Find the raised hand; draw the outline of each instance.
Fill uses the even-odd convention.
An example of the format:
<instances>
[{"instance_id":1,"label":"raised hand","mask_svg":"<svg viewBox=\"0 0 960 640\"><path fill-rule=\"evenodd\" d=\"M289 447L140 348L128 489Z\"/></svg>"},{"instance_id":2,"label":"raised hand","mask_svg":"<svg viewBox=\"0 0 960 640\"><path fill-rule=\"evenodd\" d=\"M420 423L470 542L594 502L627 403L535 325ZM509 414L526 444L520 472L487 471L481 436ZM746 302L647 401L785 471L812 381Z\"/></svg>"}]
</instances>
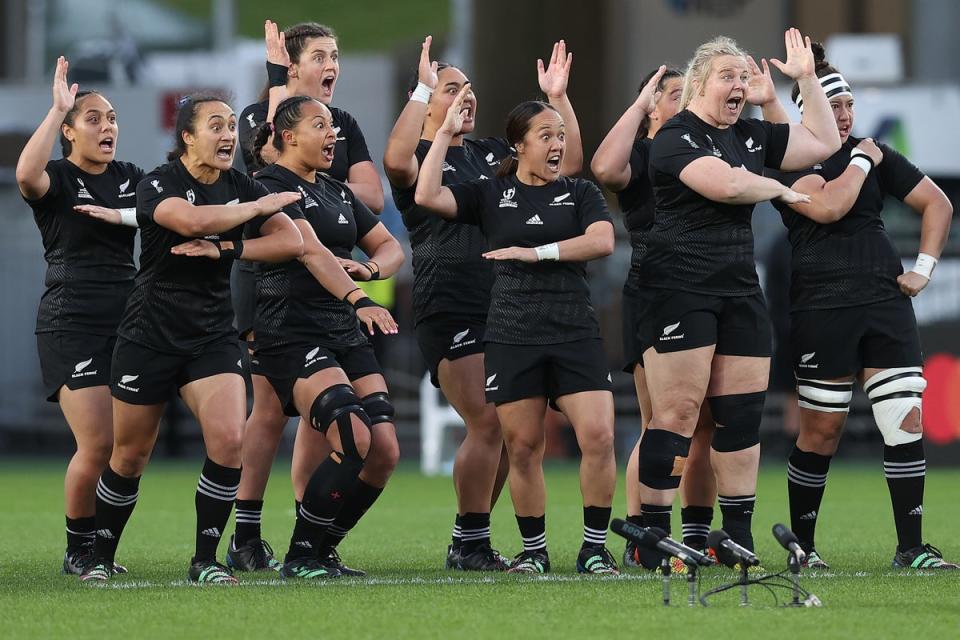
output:
<instances>
[{"instance_id":1,"label":"raised hand","mask_svg":"<svg viewBox=\"0 0 960 640\"><path fill-rule=\"evenodd\" d=\"M121 224L121 215L119 210L100 206L84 204L85 205L74 205L74 210L87 215L91 217L108 223L117 225Z\"/></svg>"},{"instance_id":2,"label":"raised hand","mask_svg":"<svg viewBox=\"0 0 960 640\"><path fill-rule=\"evenodd\" d=\"M883 153L872 138L866 138L859 143L856 148L866 153L873 162L874 166L878 166L883 160Z\"/></svg>"},{"instance_id":3,"label":"raised hand","mask_svg":"<svg viewBox=\"0 0 960 640\"><path fill-rule=\"evenodd\" d=\"M77 83L68 86L67 79L67 73L69 64L65 57L60 56L57 61L52 90L54 109L65 114L74 106L77 92L79 88Z\"/></svg>"},{"instance_id":4,"label":"raised hand","mask_svg":"<svg viewBox=\"0 0 960 640\"><path fill-rule=\"evenodd\" d=\"M662 94L659 88L659 84L667 68L666 65L661 65L657 71L645 85L638 96L636 103L639 106L648 114L654 110Z\"/></svg>"},{"instance_id":5,"label":"raised hand","mask_svg":"<svg viewBox=\"0 0 960 640\"><path fill-rule=\"evenodd\" d=\"M451 105L448 109L443 123L439 130L452 136L459 134L462 128L464 117L464 110L463 103L467 94L470 90L470 83L466 82L459 92Z\"/></svg>"},{"instance_id":6,"label":"raised hand","mask_svg":"<svg viewBox=\"0 0 960 640\"><path fill-rule=\"evenodd\" d=\"M785 33L785 45L787 56L786 63L774 58L769 61L776 66L780 72L795 80L805 77L815 75L815 60L811 45L811 41L809 37L804 38L798 29L790 28Z\"/></svg>"},{"instance_id":7,"label":"raised hand","mask_svg":"<svg viewBox=\"0 0 960 640\"><path fill-rule=\"evenodd\" d=\"M507 247L486 252L481 255L486 259L493 260L514 260L527 263L534 263L540 261L535 249L531 248L515 247Z\"/></svg>"},{"instance_id":8,"label":"raised hand","mask_svg":"<svg viewBox=\"0 0 960 640\"><path fill-rule=\"evenodd\" d=\"M559 98L566 93L572 61L572 53L567 53L565 41L561 40L554 44L549 64L545 70L543 59L537 59L538 80L540 88L549 98Z\"/></svg>"},{"instance_id":9,"label":"raised hand","mask_svg":"<svg viewBox=\"0 0 960 640\"><path fill-rule=\"evenodd\" d=\"M299 200L302 195L298 192L279 192L269 194L261 197L256 201L257 209L260 216L272 214L282 210L285 207Z\"/></svg>"},{"instance_id":10,"label":"raised hand","mask_svg":"<svg viewBox=\"0 0 960 640\"><path fill-rule=\"evenodd\" d=\"M747 102L753 105L760 106L767 104L777 99L775 86L772 78L767 60L762 58L761 63L763 67L762 72L751 55L747 57L748 68L750 72L750 77L746 94L746 98Z\"/></svg>"},{"instance_id":11,"label":"raised hand","mask_svg":"<svg viewBox=\"0 0 960 640\"><path fill-rule=\"evenodd\" d=\"M428 35L423 42L418 67L418 81L434 90L438 83L438 65L436 61L431 62L430 57L430 47L432 43L432 36Z\"/></svg>"},{"instance_id":12,"label":"raised hand","mask_svg":"<svg viewBox=\"0 0 960 640\"><path fill-rule=\"evenodd\" d=\"M220 252L219 247L212 242L202 239L195 239L173 246L170 250L171 254L192 257L203 257L216 260L220 260Z\"/></svg>"},{"instance_id":13,"label":"raised hand","mask_svg":"<svg viewBox=\"0 0 960 640\"><path fill-rule=\"evenodd\" d=\"M374 327L375 325L384 335L398 334L398 326L395 320L386 308L369 306L358 309L356 312L358 318L366 327L370 335L374 335Z\"/></svg>"},{"instance_id":14,"label":"raised hand","mask_svg":"<svg viewBox=\"0 0 960 640\"><path fill-rule=\"evenodd\" d=\"M267 61L271 63L284 66L289 67L291 63L288 52L285 46L285 34L279 28L277 24L267 19L264 24L264 31Z\"/></svg>"}]
</instances>

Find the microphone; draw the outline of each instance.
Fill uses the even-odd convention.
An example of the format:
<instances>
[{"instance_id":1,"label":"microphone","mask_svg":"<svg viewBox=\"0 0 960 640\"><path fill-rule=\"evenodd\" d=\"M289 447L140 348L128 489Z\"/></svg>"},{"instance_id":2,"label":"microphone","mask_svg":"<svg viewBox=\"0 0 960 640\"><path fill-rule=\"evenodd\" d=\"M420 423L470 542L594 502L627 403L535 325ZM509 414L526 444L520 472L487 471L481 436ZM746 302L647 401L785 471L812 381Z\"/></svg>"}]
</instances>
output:
<instances>
[{"instance_id":1,"label":"microphone","mask_svg":"<svg viewBox=\"0 0 960 640\"><path fill-rule=\"evenodd\" d=\"M772 531L773 535L779 543L782 546L793 554L798 562L801 563L805 560L806 554L801 547L798 539L796 535L784 525L778 523L773 526Z\"/></svg>"},{"instance_id":2,"label":"microphone","mask_svg":"<svg viewBox=\"0 0 960 640\"><path fill-rule=\"evenodd\" d=\"M644 548L656 550L668 556L675 556L689 566L710 566L714 563L708 556L667 536L665 531L655 527L645 528L620 519L614 519L611 523L611 531L631 541Z\"/></svg>"},{"instance_id":3,"label":"microphone","mask_svg":"<svg viewBox=\"0 0 960 640\"><path fill-rule=\"evenodd\" d=\"M758 565L759 561L754 553L734 542L726 532L722 530L715 530L710 532L707 538L707 544L710 549L714 551L719 562L728 567L733 568L738 562L743 567Z\"/></svg>"}]
</instances>

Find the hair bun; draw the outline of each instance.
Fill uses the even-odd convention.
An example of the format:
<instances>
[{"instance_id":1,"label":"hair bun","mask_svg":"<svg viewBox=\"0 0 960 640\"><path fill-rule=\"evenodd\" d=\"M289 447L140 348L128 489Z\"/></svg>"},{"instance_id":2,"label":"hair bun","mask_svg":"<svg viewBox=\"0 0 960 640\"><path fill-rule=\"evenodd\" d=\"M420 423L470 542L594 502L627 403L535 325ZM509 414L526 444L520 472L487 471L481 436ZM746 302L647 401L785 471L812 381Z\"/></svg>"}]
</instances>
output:
<instances>
[{"instance_id":1,"label":"hair bun","mask_svg":"<svg viewBox=\"0 0 960 640\"><path fill-rule=\"evenodd\" d=\"M823 44L819 42L812 42L811 46L814 57L815 65L815 69L818 70L830 66L825 57L825 50Z\"/></svg>"}]
</instances>

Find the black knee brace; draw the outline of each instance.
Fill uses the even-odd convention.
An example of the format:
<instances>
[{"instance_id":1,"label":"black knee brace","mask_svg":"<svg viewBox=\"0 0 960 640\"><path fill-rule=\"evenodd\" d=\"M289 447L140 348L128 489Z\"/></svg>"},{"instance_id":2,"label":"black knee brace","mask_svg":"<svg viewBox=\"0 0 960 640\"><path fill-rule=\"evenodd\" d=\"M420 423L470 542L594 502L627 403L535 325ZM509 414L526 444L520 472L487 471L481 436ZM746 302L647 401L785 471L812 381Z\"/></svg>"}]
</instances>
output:
<instances>
[{"instance_id":1,"label":"black knee brace","mask_svg":"<svg viewBox=\"0 0 960 640\"><path fill-rule=\"evenodd\" d=\"M357 460L362 464L364 457L359 453L353 435L351 415L355 415L369 428L371 424L370 420L350 385L344 384L338 384L330 387L323 392L315 399L310 411L310 423L313 428L325 434L331 423L336 422L342 446L344 459Z\"/></svg>"},{"instance_id":2,"label":"black knee brace","mask_svg":"<svg viewBox=\"0 0 960 640\"><path fill-rule=\"evenodd\" d=\"M384 392L376 392L366 396L361 399L362 406L369 417L371 425L382 423L392 423L394 418L395 412L388 393Z\"/></svg>"},{"instance_id":3,"label":"black knee brace","mask_svg":"<svg viewBox=\"0 0 960 640\"><path fill-rule=\"evenodd\" d=\"M662 490L675 489L679 486L685 462L689 452L691 439L664 429L654 429L648 428L642 436L639 449L639 474L641 483L653 489Z\"/></svg>"},{"instance_id":4,"label":"black knee brace","mask_svg":"<svg viewBox=\"0 0 960 640\"><path fill-rule=\"evenodd\" d=\"M731 452L744 450L760 443L759 432L766 392L762 391L754 393L719 396L708 399L716 427L712 442L712 448L719 452Z\"/></svg>"}]
</instances>

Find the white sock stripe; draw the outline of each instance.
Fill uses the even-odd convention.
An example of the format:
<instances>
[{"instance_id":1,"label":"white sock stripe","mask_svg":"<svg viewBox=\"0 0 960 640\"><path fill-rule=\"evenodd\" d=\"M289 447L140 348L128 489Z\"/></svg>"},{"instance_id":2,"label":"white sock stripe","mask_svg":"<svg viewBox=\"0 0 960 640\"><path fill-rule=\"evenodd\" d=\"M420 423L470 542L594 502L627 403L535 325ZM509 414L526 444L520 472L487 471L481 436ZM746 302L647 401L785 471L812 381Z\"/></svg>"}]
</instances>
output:
<instances>
[{"instance_id":1,"label":"white sock stripe","mask_svg":"<svg viewBox=\"0 0 960 640\"><path fill-rule=\"evenodd\" d=\"M199 479L197 487L198 491L202 489L204 494L223 499L228 499L234 502L238 492L239 484L231 488L209 482L202 474Z\"/></svg>"},{"instance_id":2,"label":"white sock stripe","mask_svg":"<svg viewBox=\"0 0 960 640\"><path fill-rule=\"evenodd\" d=\"M826 481L820 483L816 483L804 481L792 477L788 477L789 482L794 484L811 488L825 488Z\"/></svg>"},{"instance_id":3,"label":"white sock stripe","mask_svg":"<svg viewBox=\"0 0 960 640\"><path fill-rule=\"evenodd\" d=\"M545 540L539 543L530 543L524 542L523 545L524 551L536 551L541 550L546 548L546 544Z\"/></svg>"},{"instance_id":4,"label":"white sock stripe","mask_svg":"<svg viewBox=\"0 0 960 640\"><path fill-rule=\"evenodd\" d=\"M201 494L206 496L214 500L234 503L236 496L235 494L231 496L226 496L219 494L211 492L202 486L198 484L196 491Z\"/></svg>"},{"instance_id":5,"label":"white sock stripe","mask_svg":"<svg viewBox=\"0 0 960 640\"><path fill-rule=\"evenodd\" d=\"M826 480L828 473L819 474L806 471L799 469L790 463L788 461L788 475L791 474L812 481Z\"/></svg>"},{"instance_id":6,"label":"white sock stripe","mask_svg":"<svg viewBox=\"0 0 960 640\"><path fill-rule=\"evenodd\" d=\"M925 477L925 470L923 471L910 472L898 473L886 473L885 476L888 479L899 479L921 477Z\"/></svg>"},{"instance_id":7,"label":"white sock stripe","mask_svg":"<svg viewBox=\"0 0 960 640\"><path fill-rule=\"evenodd\" d=\"M251 515L238 512L235 515L235 519L237 522L254 523L260 524L262 518L258 515Z\"/></svg>"},{"instance_id":8,"label":"white sock stripe","mask_svg":"<svg viewBox=\"0 0 960 640\"><path fill-rule=\"evenodd\" d=\"M462 536L462 541L467 542L471 542L473 541L489 539L490 535L489 532L484 534L471 534Z\"/></svg>"},{"instance_id":9,"label":"white sock stripe","mask_svg":"<svg viewBox=\"0 0 960 640\"><path fill-rule=\"evenodd\" d=\"M349 533L349 529L345 529L341 527L332 525L327 529L327 533L338 536L343 537Z\"/></svg>"},{"instance_id":10,"label":"white sock stripe","mask_svg":"<svg viewBox=\"0 0 960 640\"><path fill-rule=\"evenodd\" d=\"M806 486L821 487L825 486L827 480L827 476L819 477L810 477L794 471L788 468L787 475L788 481Z\"/></svg>"},{"instance_id":11,"label":"white sock stripe","mask_svg":"<svg viewBox=\"0 0 960 640\"><path fill-rule=\"evenodd\" d=\"M98 494L102 492L105 497L110 497L116 500L125 500L131 497L136 498L139 493L138 489L132 494L122 494L115 491L106 486L102 479L98 481L97 490Z\"/></svg>"},{"instance_id":12,"label":"white sock stripe","mask_svg":"<svg viewBox=\"0 0 960 640\"><path fill-rule=\"evenodd\" d=\"M461 526L456 524L453 528L452 533L454 537L460 537L462 530Z\"/></svg>"},{"instance_id":13,"label":"white sock stripe","mask_svg":"<svg viewBox=\"0 0 960 640\"><path fill-rule=\"evenodd\" d=\"M489 534L490 530L489 526L473 529L463 529L462 532L463 536L470 535L474 535L478 533L484 533L484 532Z\"/></svg>"},{"instance_id":14,"label":"white sock stripe","mask_svg":"<svg viewBox=\"0 0 960 640\"><path fill-rule=\"evenodd\" d=\"M333 522L334 518L321 518L309 512L301 504L300 511L300 515L307 521L317 525L328 526Z\"/></svg>"},{"instance_id":15,"label":"white sock stripe","mask_svg":"<svg viewBox=\"0 0 960 640\"><path fill-rule=\"evenodd\" d=\"M539 542L545 542L546 537L545 532L529 538L520 536L525 547L528 544L533 544Z\"/></svg>"},{"instance_id":16,"label":"white sock stripe","mask_svg":"<svg viewBox=\"0 0 960 640\"><path fill-rule=\"evenodd\" d=\"M235 485L224 485L214 482L201 473L199 480L201 483L205 483L210 488L228 492L233 491L237 491L239 487L239 478Z\"/></svg>"},{"instance_id":17,"label":"white sock stripe","mask_svg":"<svg viewBox=\"0 0 960 640\"><path fill-rule=\"evenodd\" d=\"M925 465L925 458L920 460L907 462L892 462L884 461L884 467L908 467L920 465Z\"/></svg>"},{"instance_id":18,"label":"white sock stripe","mask_svg":"<svg viewBox=\"0 0 960 640\"><path fill-rule=\"evenodd\" d=\"M234 511L237 518L255 519L256 521L260 521L262 518L262 511L238 510L240 509Z\"/></svg>"},{"instance_id":19,"label":"white sock stripe","mask_svg":"<svg viewBox=\"0 0 960 640\"><path fill-rule=\"evenodd\" d=\"M698 524L683 524L681 529L685 536L688 532L693 533L704 532L709 533L711 529L710 525Z\"/></svg>"},{"instance_id":20,"label":"white sock stripe","mask_svg":"<svg viewBox=\"0 0 960 640\"><path fill-rule=\"evenodd\" d=\"M584 531L587 532L598 534L603 534L605 535L607 530L605 529L597 529L586 526L584 526Z\"/></svg>"},{"instance_id":21,"label":"white sock stripe","mask_svg":"<svg viewBox=\"0 0 960 640\"><path fill-rule=\"evenodd\" d=\"M102 492L101 491L99 486L96 493L98 498L99 498L108 504L118 507L124 507L136 503L138 497L138 493L131 496L126 496L120 499L114 498Z\"/></svg>"},{"instance_id":22,"label":"white sock stripe","mask_svg":"<svg viewBox=\"0 0 960 640\"><path fill-rule=\"evenodd\" d=\"M66 533L77 536L84 537L95 537L96 531L94 530L81 532L72 530L68 527L65 527Z\"/></svg>"},{"instance_id":23,"label":"white sock stripe","mask_svg":"<svg viewBox=\"0 0 960 640\"><path fill-rule=\"evenodd\" d=\"M718 496L718 501L721 505L725 503L728 504L733 505L745 503L752 502L756 500L756 495L751 496L735 497L730 497Z\"/></svg>"}]
</instances>

